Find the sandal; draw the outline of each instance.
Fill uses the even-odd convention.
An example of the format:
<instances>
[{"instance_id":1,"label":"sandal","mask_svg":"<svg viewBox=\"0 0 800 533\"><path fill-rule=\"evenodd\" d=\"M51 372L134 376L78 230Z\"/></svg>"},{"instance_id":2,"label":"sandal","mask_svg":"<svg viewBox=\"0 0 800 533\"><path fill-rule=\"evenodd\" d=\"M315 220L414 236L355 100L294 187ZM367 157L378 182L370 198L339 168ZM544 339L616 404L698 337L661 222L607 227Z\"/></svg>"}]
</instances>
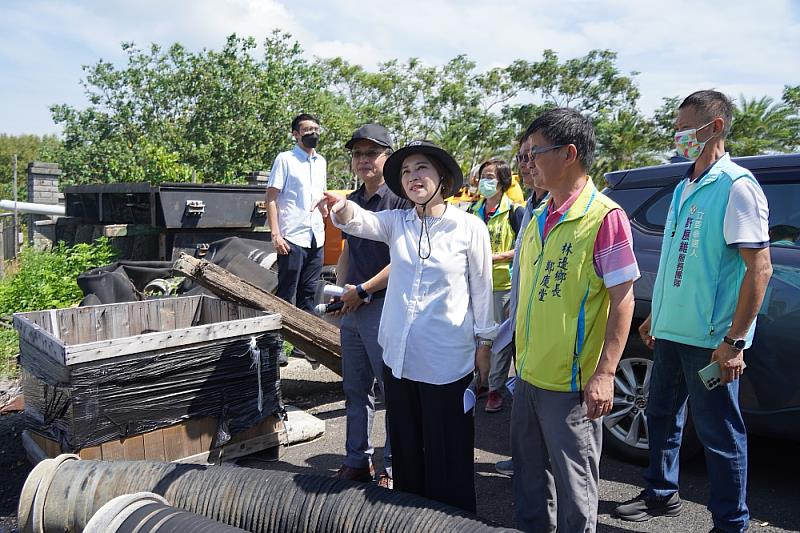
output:
<instances>
[{"instance_id":1,"label":"sandal","mask_svg":"<svg viewBox=\"0 0 800 533\"><path fill-rule=\"evenodd\" d=\"M384 488L391 490L393 489L393 479L386 472L382 472L378 477L376 481L378 485Z\"/></svg>"}]
</instances>

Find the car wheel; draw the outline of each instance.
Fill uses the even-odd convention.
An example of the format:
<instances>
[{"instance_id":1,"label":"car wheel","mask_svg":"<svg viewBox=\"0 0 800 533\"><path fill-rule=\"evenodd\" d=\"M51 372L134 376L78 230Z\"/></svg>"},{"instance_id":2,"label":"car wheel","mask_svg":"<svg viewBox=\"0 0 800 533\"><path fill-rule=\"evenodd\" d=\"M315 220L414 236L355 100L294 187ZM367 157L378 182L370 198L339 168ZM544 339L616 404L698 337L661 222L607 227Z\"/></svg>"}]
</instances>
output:
<instances>
[{"instance_id":1,"label":"car wheel","mask_svg":"<svg viewBox=\"0 0 800 533\"><path fill-rule=\"evenodd\" d=\"M646 410L649 392L650 378L653 366L652 352L637 350L623 356L619 363L614 382L614 404L612 410L603 420L603 446L614 455L626 461L643 465L648 464L649 454L649 436L647 426ZM697 437L689 414L685 425L680 457L684 460L695 457L702 448Z\"/></svg>"},{"instance_id":2,"label":"car wheel","mask_svg":"<svg viewBox=\"0 0 800 533\"><path fill-rule=\"evenodd\" d=\"M648 437L645 412L649 388L649 381L652 368L652 359L639 356L630 356L620 360L614 380L614 404L611 412L603 418L604 447L622 458L632 462L643 464L648 461Z\"/></svg>"}]
</instances>

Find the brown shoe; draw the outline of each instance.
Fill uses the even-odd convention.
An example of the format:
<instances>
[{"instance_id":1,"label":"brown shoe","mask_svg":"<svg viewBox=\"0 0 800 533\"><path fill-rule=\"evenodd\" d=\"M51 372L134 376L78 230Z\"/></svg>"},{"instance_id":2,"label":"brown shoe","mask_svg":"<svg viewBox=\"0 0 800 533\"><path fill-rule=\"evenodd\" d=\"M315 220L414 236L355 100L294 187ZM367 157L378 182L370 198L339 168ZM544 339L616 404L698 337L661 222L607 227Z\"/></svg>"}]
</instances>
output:
<instances>
[{"instance_id":1,"label":"brown shoe","mask_svg":"<svg viewBox=\"0 0 800 533\"><path fill-rule=\"evenodd\" d=\"M371 482L374 478L374 469L372 466L363 468L354 468L343 464L335 475L336 478L341 479L362 482Z\"/></svg>"},{"instance_id":2,"label":"brown shoe","mask_svg":"<svg viewBox=\"0 0 800 533\"><path fill-rule=\"evenodd\" d=\"M382 487L391 490L393 489L393 479L384 471L378 476L377 480L377 484Z\"/></svg>"},{"instance_id":3,"label":"brown shoe","mask_svg":"<svg viewBox=\"0 0 800 533\"><path fill-rule=\"evenodd\" d=\"M488 398L485 407L485 412L489 413L498 412L502 410L503 406L503 399L502 394L498 391L489 391Z\"/></svg>"}]
</instances>

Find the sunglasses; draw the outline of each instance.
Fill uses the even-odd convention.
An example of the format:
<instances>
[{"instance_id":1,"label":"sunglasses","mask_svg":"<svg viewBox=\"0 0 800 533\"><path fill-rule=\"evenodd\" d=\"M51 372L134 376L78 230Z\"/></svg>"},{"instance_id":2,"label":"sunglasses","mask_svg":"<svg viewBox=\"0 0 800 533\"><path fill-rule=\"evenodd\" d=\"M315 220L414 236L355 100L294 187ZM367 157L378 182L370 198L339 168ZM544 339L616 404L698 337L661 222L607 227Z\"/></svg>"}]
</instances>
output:
<instances>
[{"instance_id":1,"label":"sunglasses","mask_svg":"<svg viewBox=\"0 0 800 533\"><path fill-rule=\"evenodd\" d=\"M516 157L517 163L526 163L533 162L537 155L560 148L567 145L562 144L557 145L553 145L544 147L532 148L528 152L524 153L519 153Z\"/></svg>"}]
</instances>

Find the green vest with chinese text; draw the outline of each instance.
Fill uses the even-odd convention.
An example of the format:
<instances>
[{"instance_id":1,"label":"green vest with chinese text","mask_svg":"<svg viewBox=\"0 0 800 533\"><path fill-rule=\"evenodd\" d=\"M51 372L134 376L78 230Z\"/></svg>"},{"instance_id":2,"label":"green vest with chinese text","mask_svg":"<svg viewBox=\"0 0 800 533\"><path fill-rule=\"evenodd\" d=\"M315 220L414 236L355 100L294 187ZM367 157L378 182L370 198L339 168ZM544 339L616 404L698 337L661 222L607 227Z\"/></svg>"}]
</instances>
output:
<instances>
[{"instance_id":1,"label":"green vest with chinese text","mask_svg":"<svg viewBox=\"0 0 800 533\"><path fill-rule=\"evenodd\" d=\"M601 277L596 274L593 258L595 242L598 232L607 213L620 207L598 191L590 179L574 203L543 239L543 233L548 209L552 198L537 208L522 238L520 249L520 288L516 322L517 374L525 381L545 390L571 392L580 391L595 371L603 348L609 312L609 295Z\"/></svg>"},{"instance_id":2,"label":"green vest with chinese text","mask_svg":"<svg viewBox=\"0 0 800 533\"><path fill-rule=\"evenodd\" d=\"M487 227L490 237L491 249L494 254L514 249L515 237L514 232L510 222L515 206L508 196L504 193L496 210L487 223ZM512 261L493 263L492 277L493 277L493 291L505 291L511 289L511 275ZM484 219L485 199L483 198L469 207L468 212Z\"/></svg>"}]
</instances>

